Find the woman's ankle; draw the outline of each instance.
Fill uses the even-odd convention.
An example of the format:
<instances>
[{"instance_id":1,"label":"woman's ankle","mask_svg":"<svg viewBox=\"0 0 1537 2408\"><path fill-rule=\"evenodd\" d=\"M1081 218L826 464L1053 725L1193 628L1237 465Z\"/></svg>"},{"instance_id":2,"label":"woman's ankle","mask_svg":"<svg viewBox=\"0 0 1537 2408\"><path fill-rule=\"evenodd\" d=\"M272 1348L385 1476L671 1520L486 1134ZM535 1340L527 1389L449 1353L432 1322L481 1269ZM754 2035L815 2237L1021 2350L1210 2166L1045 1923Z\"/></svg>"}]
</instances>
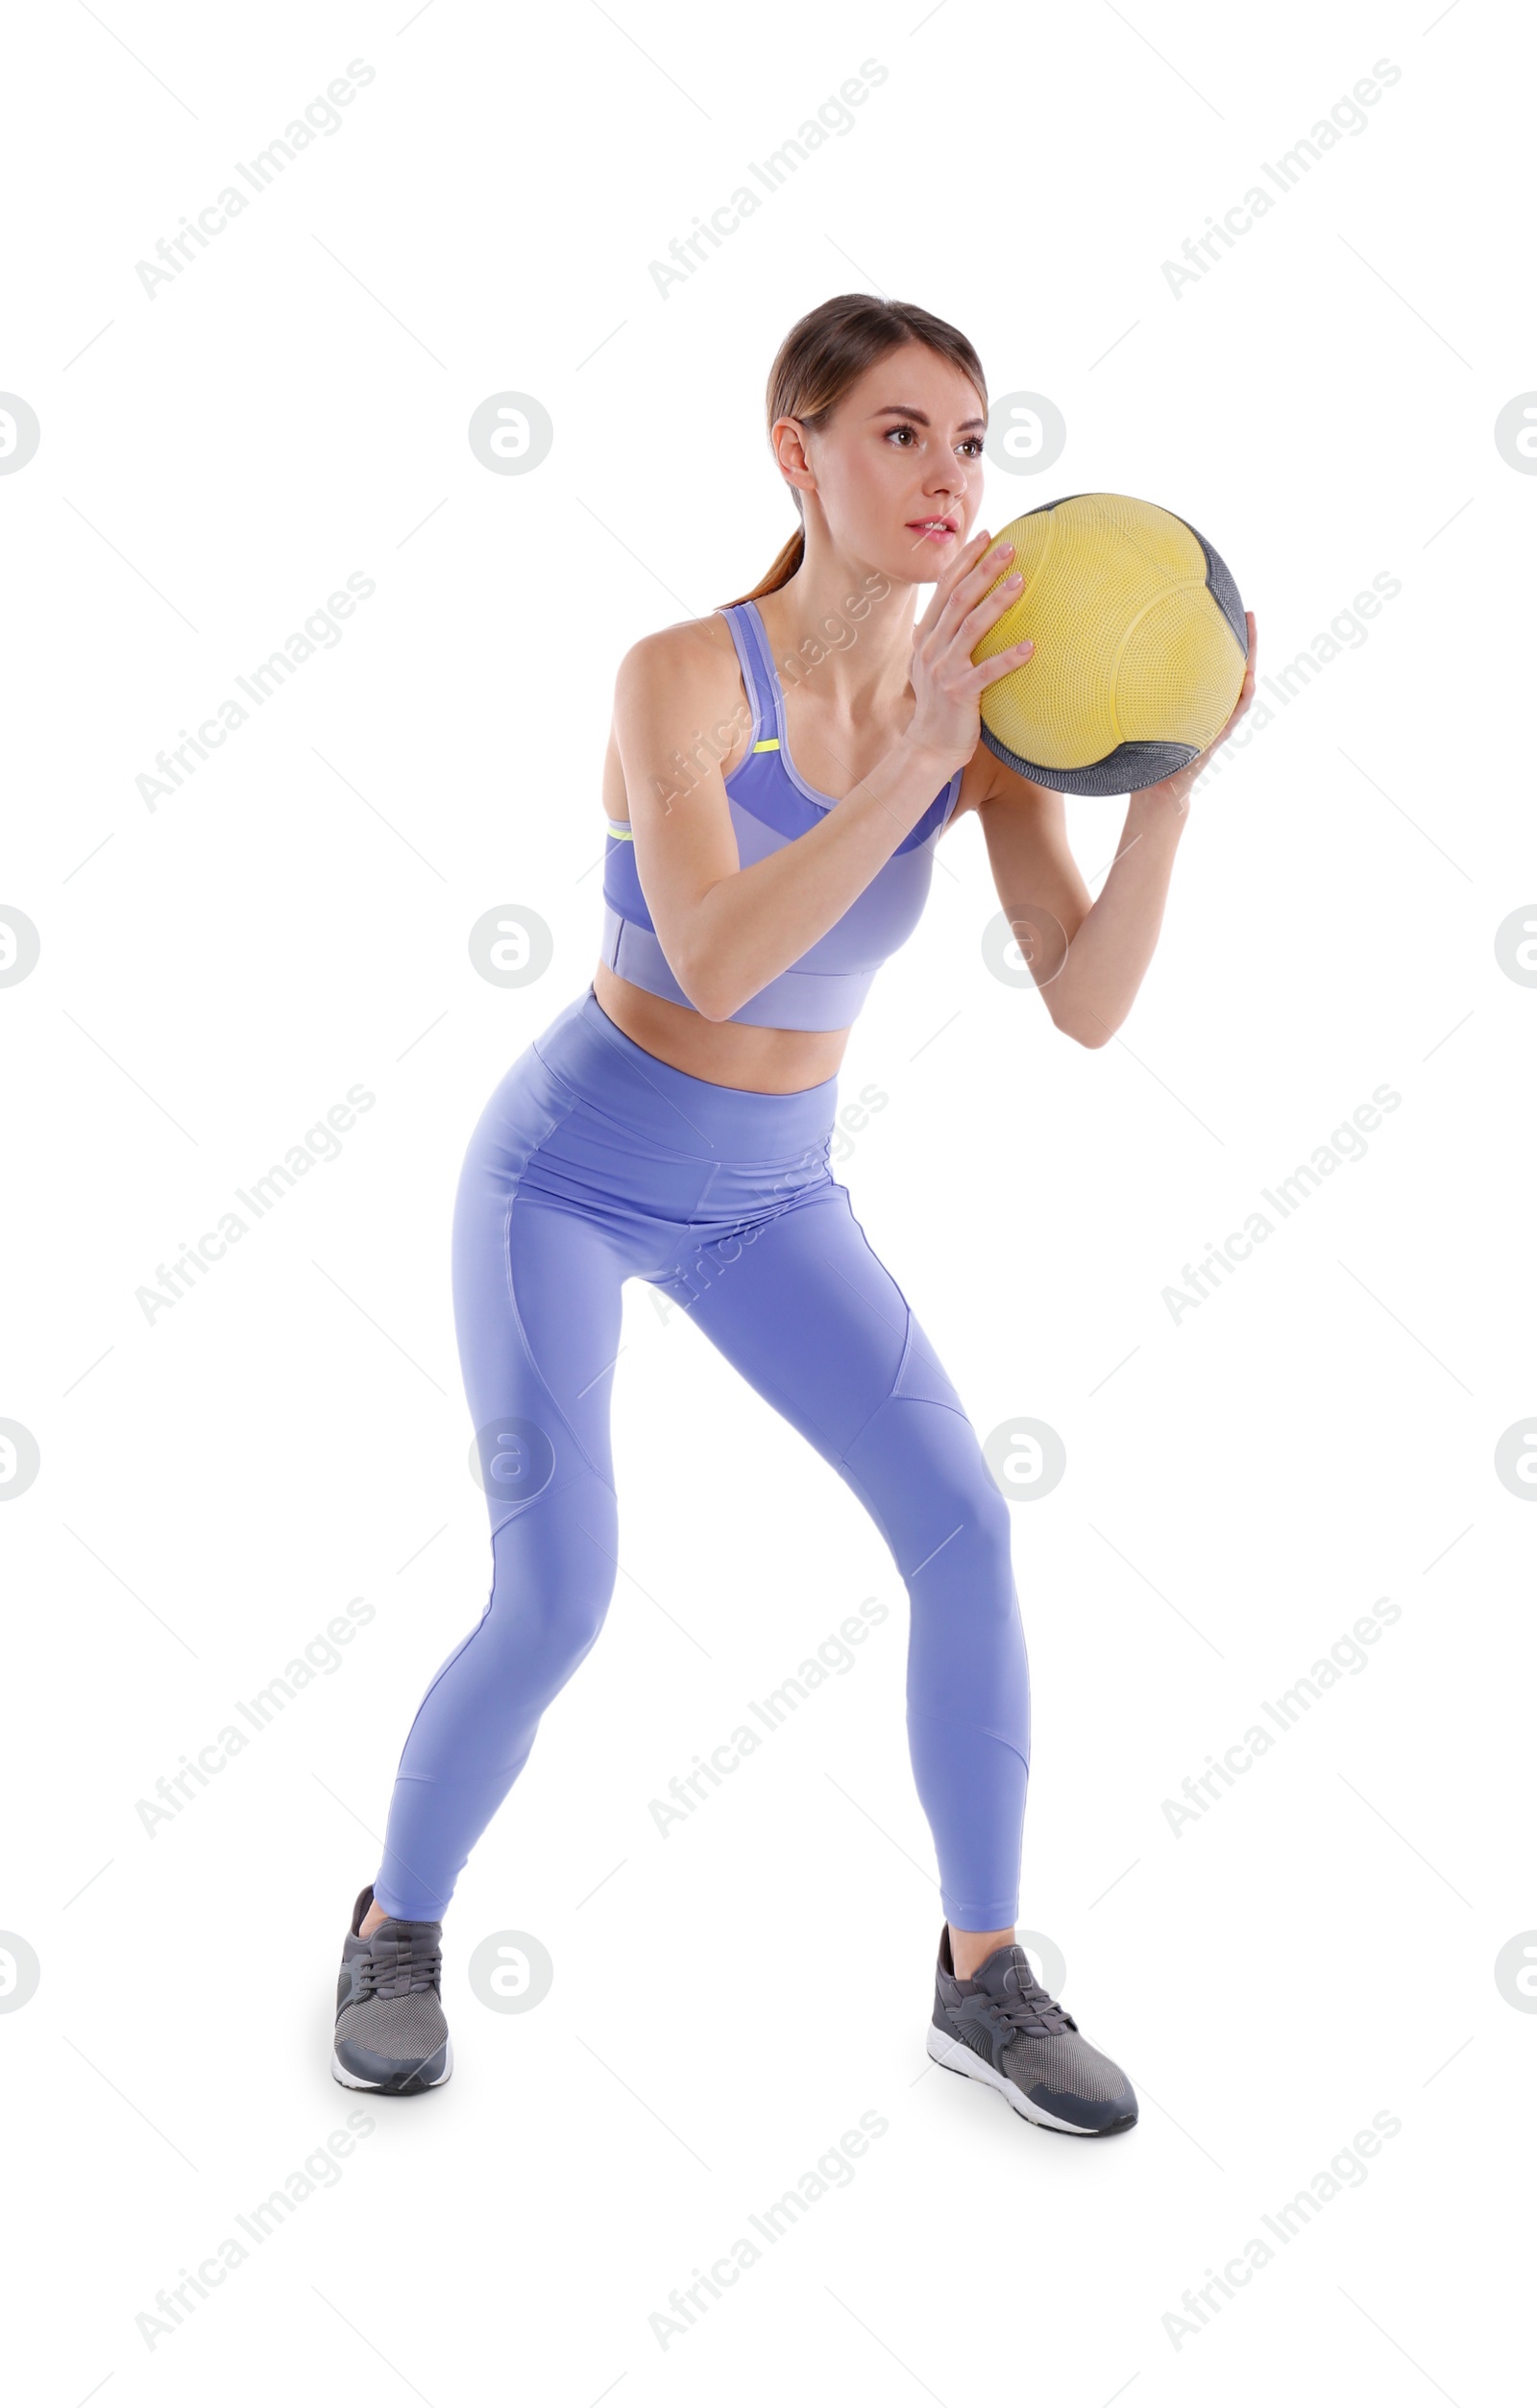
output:
<instances>
[{"instance_id":1,"label":"woman's ankle","mask_svg":"<svg viewBox=\"0 0 1537 2408\"><path fill-rule=\"evenodd\" d=\"M986 1933L958 1932L955 1927L947 1925L952 1959L957 1979L971 1979L988 1958L999 1948L1016 1941L1016 1926Z\"/></svg>"}]
</instances>

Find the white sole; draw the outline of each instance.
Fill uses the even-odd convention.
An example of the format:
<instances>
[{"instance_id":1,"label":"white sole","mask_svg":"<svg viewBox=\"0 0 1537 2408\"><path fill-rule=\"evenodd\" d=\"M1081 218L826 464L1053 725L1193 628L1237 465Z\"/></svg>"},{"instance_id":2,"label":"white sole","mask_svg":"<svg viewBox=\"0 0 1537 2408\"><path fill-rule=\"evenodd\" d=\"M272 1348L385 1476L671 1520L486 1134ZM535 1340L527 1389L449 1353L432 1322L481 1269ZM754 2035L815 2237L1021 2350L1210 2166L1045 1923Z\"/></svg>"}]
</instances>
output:
<instances>
[{"instance_id":1,"label":"white sole","mask_svg":"<svg viewBox=\"0 0 1537 2408\"><path fill-rule=\"evenodd\" d=\"M335 2079L347 2086L361 2090L392 2095L384 2091L384 2085L362 2079L343 2066L333 2048L332 2072ZM442 2074L425 2087L437 2087L449 2078L452 2070L451 2035L446 2042L445 2065Z\"/></svg>"},{"instance_id":2,"label":"white sole","mask_svg":"<svg viewBox=\"0 0 1537 2408\"><path fill-rule=\"evenodd\" d=\"M963 2042L948 2037L932 2021L928 2027L927 2047L929 2056L949 2069L990 2085L1005 2095L1014 2111L1035 2124L1078 2135L1095 2135L1096 2128L1079 2126L1051 2114L1027 2097L1016 2084Z\"/></svg>"}]
</instances>

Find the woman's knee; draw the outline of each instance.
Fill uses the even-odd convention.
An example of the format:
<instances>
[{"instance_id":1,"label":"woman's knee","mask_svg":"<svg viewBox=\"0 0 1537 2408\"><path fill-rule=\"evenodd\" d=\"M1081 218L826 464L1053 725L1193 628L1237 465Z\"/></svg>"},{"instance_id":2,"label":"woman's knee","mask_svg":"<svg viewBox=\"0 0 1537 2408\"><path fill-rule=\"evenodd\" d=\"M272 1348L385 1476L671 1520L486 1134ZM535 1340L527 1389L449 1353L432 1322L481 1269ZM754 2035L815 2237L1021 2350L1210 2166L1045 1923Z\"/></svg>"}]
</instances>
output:
<instances>
[{"instance_id":1,"label":"woman's knee","mask_svg":"<svg viewBox=\"0 0 1537 2408\"><path fill-rule=\"evenodd\" d=\"M535 1500L495 1531L492 1540L494 1572L488 1617L492 1638L558 1672L570 1673L594 1645L603 1626L617 1580L617 1525L612 1490L594 1479Z\"/></svg>"},{"instance_id":2,"label":"woman's knee","mask_svg":"<svg viewBox=\"0 0 1537 2408\"><path fill-rule=\"evenodd\" d=\"M981 1540L998 1548L1007 1557L1011 1552L1013 1523L1012 1509L997 1485L978 1446L964 1487L964 1509L973 1527Z\"/></svg>"},{"instance_id":3,"label":"woman's knee","mask_svg":"<svg viewBox=\"0 0 1537 2408\"><path fill-rule=\"evenodd\" d=\"M895 1474L872 1485L888 1519L920 1552L925 1544L1006 1566L1012 1557L1012 1513L990 1472L971 1426L945 1414L930 1447L909 1450Z\"/></svg>"}]
</instances>

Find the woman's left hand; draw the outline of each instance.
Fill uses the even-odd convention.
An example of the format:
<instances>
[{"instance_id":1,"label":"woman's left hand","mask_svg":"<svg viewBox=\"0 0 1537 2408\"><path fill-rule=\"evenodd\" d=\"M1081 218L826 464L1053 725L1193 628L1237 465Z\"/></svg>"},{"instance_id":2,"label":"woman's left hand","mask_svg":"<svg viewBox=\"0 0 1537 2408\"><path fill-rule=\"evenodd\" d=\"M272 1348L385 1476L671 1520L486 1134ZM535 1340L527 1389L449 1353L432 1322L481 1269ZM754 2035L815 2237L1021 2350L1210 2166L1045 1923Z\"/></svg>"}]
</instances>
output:
<instances>
[{"instance_id":1,"label":"woman's left hand","mask_svg":"<svg viewBox=\"0 0 1537 2408\"><path fill-rule=\"evenodd\" d=\"M1256 624L1254 612L1245 611L1248 637L1248 657L1240 694L1228 721L1205 751L1171 777L1135 791L1131 799L1136 803L1168 804L1179 814L1183 814L1191 789L1215 752L1228 740L1252 704L1256 684Z\"/></svg>"}]
</instances>

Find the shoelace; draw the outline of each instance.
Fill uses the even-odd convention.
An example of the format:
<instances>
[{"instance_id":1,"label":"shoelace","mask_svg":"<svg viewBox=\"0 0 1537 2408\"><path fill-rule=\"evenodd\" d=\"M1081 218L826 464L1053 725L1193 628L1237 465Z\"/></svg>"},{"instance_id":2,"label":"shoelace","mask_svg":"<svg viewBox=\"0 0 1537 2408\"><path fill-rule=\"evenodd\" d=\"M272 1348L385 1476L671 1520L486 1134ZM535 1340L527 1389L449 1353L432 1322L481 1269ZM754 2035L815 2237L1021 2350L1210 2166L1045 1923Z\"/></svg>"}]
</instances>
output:
<instances>
[{"instance_id":1,"label":"shoelace","mask_svg":"<svg viewBox=\"0 0 1537 2408\"><path fill-rule=\"evenodd\" d=\"M1017 2031L1036 2036L1056 2036L1066 2031L1078 2031L1075 2019L1052 1998L1032 1976L1022 1974L1015 1977L1020 1982L1020 1989L990 2001L1000 2019Z\"/></svg>"},{"instance_id":2,"label":"shoelace","mask_svg":"<svg viewBox=\"0 0 1537 2408\"><path fill-rule=\"evenodd\" d=\"M441 1975L441 1947L396 1937L373 1948L361 1961L355 2004L376 1995L401 1997L430 1989L436 1992Z\"/></svg>"}]
</instances>

